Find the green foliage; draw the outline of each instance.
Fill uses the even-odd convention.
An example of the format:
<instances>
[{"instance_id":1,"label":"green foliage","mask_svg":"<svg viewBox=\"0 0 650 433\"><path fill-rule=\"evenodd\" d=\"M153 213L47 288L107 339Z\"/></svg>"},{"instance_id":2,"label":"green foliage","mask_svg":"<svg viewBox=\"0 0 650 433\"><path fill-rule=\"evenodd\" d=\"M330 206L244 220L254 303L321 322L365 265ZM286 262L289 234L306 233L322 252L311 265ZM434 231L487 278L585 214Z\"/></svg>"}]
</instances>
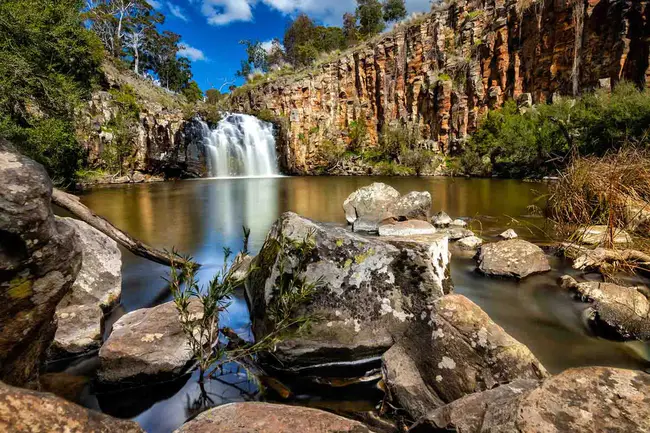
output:
<instances>
[{"instance_id":1,"label":"green foliage","mask_svg":"<svg viewBox=\"0 0 650 433\"><path fill-rule=\"evenodd\" d=\"M247 58L241 61L241 69L237 71L236 76L246 79L248 79L251 74L257 71L265 73L269 71L268 56L260 41L241 40L243 41L238 42L246 47Z\"/></svg>"},{"instance_id":2,"label":"green foliage","mask_svg":"<svg viewBox=\"0 0 650 433\"><path fill-rule=\"evenodd\" d=\"M84 98L88 96L95 83L103 55L101 43L94 34L84 28L80 14L82 2L74 0L5 0L0 3L0 95L0 136L12 142L25 154L43 164L56 183L69 184L74 181L75 174L82 160L83 152L74 137L74 112Z\"/></svg>"},{"instance_id":3,"label":"green foliage","mask_svg":"<svg viewBox=\"0 0 650 433\"><path fill-rule=\"evenodd\" d=\"M385 27L383 7L379 0L357 0L356 14L359 22L359 31L364 37L373 36L382 32Z\"/></svg>"},{"instance_id":4,"label":"green foliage","mask_svg":"<svg viewBox=\"0 0 650 433\"><path fill-rule=\"evenodd\" d=\"M254 113L255 116L259 119L266 122L270 122L272 123L277 121L278 120L278 116L268 109L263 109Z\"/></svg>"},{"instance_id":5,"label":"green foliage","mask_svg":"<svg viewBox=\"0 0 650 433\"><path fill-rule=\"evenodd\" d=\"M646 147L648 143L648 129L650 125L650 93L646 90L642 91L629 83L620 83L611 94L602 91L586 95L577 100L561 99L552 104L541 104L532 109L521 112L513 101L507 102L502 109L490 112L470 139L463 161L465 174L489 173L501 176L516 177L542 176L553 174L567 163L569 156L575 154L600 156L628 144Z\"/></svg>"},{"instance_id":6,"label":"green foliage","mask_svg":"<svg viewBox=\"0 0 650 433\"><path fill-rule=\"evenodd\" d=\"M364 115L362 115L356 120L349 123L348 130L349 144L348 149L354 152L358 152L362 151L366 141L368 133L368 128L366 119Z\"/></svg>"},{"instance_id":7,"label":"green foliage","mask_svg":"<svg viewBox=\"0 0 650 433\"><path fill-rule=\"evenodd\" d=\"M203 93L196 82L196 81L192 80L185 85L182 90L182 93L190 103L195 103L199 101L203 100Z\"/></svg>"},{"instance_id":8,"label":"green foliage","mask_svg":"<svg viewBox=\"0 0 650 433\"><path fill-rule=\"evenodd\" d=\"M398 21L405 18L407 16L407 12L404 0L385 0L383 7L383 17L386 22L391 22Z\"/></svg>"},{"instance_id":9,"label":"green foliage","mask_svg":"<svg viewBox=\"0 0 650 433\"><path fill-rule=\"evenodd\" d=\"M141 108L137 100L137 96L133 87L125 83L120 89L112 89L108 92L113 96L113 102L119 107L120 111L126 118L137 119L141 110Z\"/></svg>"},{"instance_id":10,"label":"green foliage","mask_svg":"<svg viewBox=\"0 0 650 433\"><path fill-rule=\"evenodd\" d=\"M206 101L208 104L215 105L219 102L220 102L223 96L219 90L211 88L211 89L206 90L205 95L206 97Z\"/></svg>"}]
</instances>

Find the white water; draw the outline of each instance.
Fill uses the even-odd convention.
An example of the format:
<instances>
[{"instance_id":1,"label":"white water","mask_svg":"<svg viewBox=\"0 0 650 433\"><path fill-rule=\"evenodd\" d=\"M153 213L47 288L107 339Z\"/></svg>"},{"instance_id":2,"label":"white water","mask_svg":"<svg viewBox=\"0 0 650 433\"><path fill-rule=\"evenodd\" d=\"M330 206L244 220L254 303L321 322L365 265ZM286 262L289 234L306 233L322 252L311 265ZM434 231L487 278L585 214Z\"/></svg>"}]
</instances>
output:
<instances>
[{"instance_id":1,"label":"white water","mask_svg":"<svg viewBox=\"0 0 650 433\"><path fill-rule=\"evenodd\" d=\"M227 114L217 125L215 129L210 129L206 123L202 122L204 142L208 151L208 164L211 177L267 177L279 175L273 130L273 124L264 122L253 116L241 114Z\"/></svg>"}]
</instances>

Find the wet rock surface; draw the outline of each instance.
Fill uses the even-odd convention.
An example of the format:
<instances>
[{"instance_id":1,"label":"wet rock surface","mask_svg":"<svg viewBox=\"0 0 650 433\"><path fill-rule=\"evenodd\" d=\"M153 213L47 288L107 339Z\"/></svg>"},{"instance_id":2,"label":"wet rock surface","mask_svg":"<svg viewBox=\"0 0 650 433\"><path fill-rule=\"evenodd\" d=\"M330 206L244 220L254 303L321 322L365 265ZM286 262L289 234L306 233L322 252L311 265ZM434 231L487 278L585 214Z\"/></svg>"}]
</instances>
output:
<instances>
[{"instance_id":1,"label":"wet rock surface","mask_svg":"<svg viewBox=\"0 0 650 433\"><path fill-rule=\"evenodd\" d=\"M482 245L479 251L478 262L478 270L485 275L494 276L510 277L521 279L533 274L546 272L551 269L547 258L542 249L532 243L519 239L513 239Z\"/></svg>"},{"instance_id":2,"label":"wet rock surface","mask_svg":"<svg viewBox=\"0 0 650 433\"><path fill-rule=\"evenodd\" d=\"M109 312L119 303L122 282L121 273L121 253L116 242L84 222L70 218L58 219L73 229L79 239L82 250L82 266L69 294L64 297L58 305L56 311L58 326L49 354L50 359L73 357L98 349L101 345L102 339L104 314Z\"/></svg>"},{"instance_id":3,"label":"wet rock surface","mask_svg":"<svg viewBox=\"0 0 650 433\"><path fill-rule=\"evenodd\" d=\"M250 403L232 403L208 410L179 428L175 433L212 433L216 432L229 433L340 433L346 432L355 433L371 433L371 429L356 421L350 420L334 414L311 408L264 403Z\"/></svg>"},{"instance_id":4,"label":"wet rock surface","mask_svg":"<svg viewBox=\"0 0 650 433\"><path fill-rule=\"evenodd\" d=\"M52 183L41 165L17 153L10 144L0 139L0 233L0 325L0 380L15 385L21 385L37 379L39 367L56 329L54 317L57 304L71 288L81 265L81 250L73 230L53 217L51 206Z\"/></svg>"},{"instance_id":5,"label":"wet rock surface","mask_svg":"<svg viewBox=\"0 0 650 433\"><path fill-rule=\"evenodd\" d=\"M98 373L98 378L103 384L126 386L137 384L147 380L151 381L175 377L185 372L192 362L192 353L181 325L178 312L173 301L151 308L145 308L128 313L119 319L114 325L111 333L99 352L100 367Z\"/></svg>"},{"instance_id":6,"label":"wet rock surface","mask_svg":"<svg viewBox=\"0 0 650 433\"><path fill-rule=\"evenodd\" d=\"M591 304L588 318L596 329L601 331L607 336L608 334L624 340L637 339L643 341L650 341L650 301L637 287L624 287L612 283L596 282L578 282L570 276L563 276L560 283L562 287L575 293L576 297Z\"/></svg>"},{"instance_id":7,"label":"wet rock surface","mask_svg":"<svg viewBox=\"0 0 650 433\"><path fill-rule=\"evenodd\" d=\"M412 360L427 389L413 390L413 386L401 381L385 377L386 385L398 399L397 405L420 408L410 402L412 396L433 394L441 401L448 403L472 393L490 389L500 384L507 383L517 379L527 379L538 380L548 377L546 370L527 347L512 337L492 321L486 313L468 299L460 295L448 295L437 300L427 323L419 323L411 328L404 338L397 343ZM386 356L384 360L384 372L396 369L391 364L396 357ZM402 402L399 398L405 394L408 398ZM404 388L411 389L408 393L403 392ZM414 379L409 378L410 383L416 383ZM398 379L409 376L401 375Z\"/></svg>"},{"instance_id":8,"label":"wet rock surface","mask_svg":"<svg viewBox=\"0 0 650 433\"><path fill-rule=\"evenodd\" d=\"M393 237L365 237L340 227L316 223L290 212L284 214L273 226L261 251L254 261L255 270L249 276L246 293L250 306L254 333L258 339L270 333L273 325L266 313L277 295L276 283L279 275L277 240L283 236L290 241L302 241L309 233L313 234L314 249L302 275L309 281L321 280L322 284L304 307L302 314L314 315L320 318L304 336L280 343L275 354L284 365L311 365L327 362L357 360L368 357L378 357L392 345L394 339L432 307L433 302L451 289L451 282L448 276L449 251L446 237L438 235L405 238ZM296 252L290 251L284 273L291 272L297 260Z\"/></svg>"},{"instance_id":9,"label":"wet rock surface","mask_svg":"<svg viewBox=\"0 0 650 433\"><path fill-rule=\"evenodd\" d=\"M343 206L348 223L352 225L354 232L377 232L381 221L393 218L397 220L417 220L428 221L432 202L430 192L412 192L402 196L392 187L382 183L373 183L354 192L345 200Z\"/></svg>"},{"instance_id":10,"label":"wet rock surface","mask_svg":"<svg viewBox=\"0 0 650 433\"><path fill-rule=\"evenodd\" d=\"M461 431L480 433L494 432L511 433L563 432L570 433L592 432L596 433L617 432L650 432L650 375L638 371L601 367L587 367L568 370L544 381L539 387L531 388L532 382L519 381L484 392L468 396L431 412L421 419L410 431L417 433L434 432L452 428Z\"/></svg>"},{"instance_id":11,"label":"wet rock surface","mask_svg":"<svg viewBox=\"0 0 650 433\"><path fill-rule=\"evenodd\" d=\"M9 386L0 382L0 431L10 433L62 432L69 433L145 433L136 422L118 419L96 412L89 410L48 393L42 393Z\"/></svg>"}]
</instances>

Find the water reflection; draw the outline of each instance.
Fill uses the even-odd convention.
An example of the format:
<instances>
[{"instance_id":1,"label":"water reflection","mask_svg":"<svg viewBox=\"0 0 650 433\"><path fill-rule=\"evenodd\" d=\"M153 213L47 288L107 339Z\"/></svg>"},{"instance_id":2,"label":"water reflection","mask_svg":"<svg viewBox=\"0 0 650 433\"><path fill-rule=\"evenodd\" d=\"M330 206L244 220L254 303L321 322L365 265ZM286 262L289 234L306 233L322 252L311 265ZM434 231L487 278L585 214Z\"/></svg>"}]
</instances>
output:
<instances>
[{"instance_id":1,"label":"water reflection","mask_svg":"<svg viewBox=\"0 0 650 433\"><path fill-rule=\"evenodd\" d=\"M82 197L84 203L119 227L159 248L174 248L193 257L203 265L198 276L204 285L222 264L224 246L238 252L242 245L242 225L251 228L250 248L254 252L259 250L271 225L282 212L290 210L319 221L345 224L342 203L349 194L358 188L376 181L386 182L404 193L415 190L432 193L434 211L443 210L453 217L471 217L478 221L474 226L487 239L493 238L506 228L512 227L523 237L540 242L544 240L544 219L530 216L529 205L539 202L547 190L544 184L488 179L321 177L300 178L238 179L216 179L104 188L95 190ZM565 273L573 272L567 264L554 258L554 271L518 282L487 278L477 275L473 259L459 257L452 258L452 276L458 293L464 294L477 303L500 325L530 348L550 371L557 372L567 368L586 365L605 365L629 368L647 368L650 352L647 344L611 342L595 337L585 326L580 313L585 305L579 305L557 286L556 279ZM211 402L203 400L194 377L178 386L171 397L161 394L138 413L124 414L136 419L151 433L170 432L206 404L245 399L246 395L223 383L210 382L210 391L224 397ZM168 269L124 252L122 307L115 316L140 308L158 304L171 298L163 279ZM249 327L248 310L240 292L223 322L245 335ZM119 414L120 410L113 408L103 399L102 409ZM227 379L231 385L240 379L236 375Z\"/></svg>"}]
</instances>

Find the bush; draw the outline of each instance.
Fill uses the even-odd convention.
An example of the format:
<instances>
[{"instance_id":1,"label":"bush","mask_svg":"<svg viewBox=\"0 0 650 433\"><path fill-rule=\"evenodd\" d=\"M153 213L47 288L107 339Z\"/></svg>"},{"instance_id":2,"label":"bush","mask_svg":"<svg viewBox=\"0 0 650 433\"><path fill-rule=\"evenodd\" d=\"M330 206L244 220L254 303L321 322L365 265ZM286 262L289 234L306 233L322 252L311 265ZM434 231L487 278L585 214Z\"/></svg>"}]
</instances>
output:
<instances>
[{"instance_id":1,"label":"bush","mask_svg":"<svg viewBox=\"0 0 650 433\"><path fill-rule=\"evenodd\" d=\"M361 115L357 120L350 122L348 129L348 136L350 140L349 144L348 149L353 152L360 152L363 150L367 137L368 131L367 122L365 116Z\"/></svg>"}]
</instances>

